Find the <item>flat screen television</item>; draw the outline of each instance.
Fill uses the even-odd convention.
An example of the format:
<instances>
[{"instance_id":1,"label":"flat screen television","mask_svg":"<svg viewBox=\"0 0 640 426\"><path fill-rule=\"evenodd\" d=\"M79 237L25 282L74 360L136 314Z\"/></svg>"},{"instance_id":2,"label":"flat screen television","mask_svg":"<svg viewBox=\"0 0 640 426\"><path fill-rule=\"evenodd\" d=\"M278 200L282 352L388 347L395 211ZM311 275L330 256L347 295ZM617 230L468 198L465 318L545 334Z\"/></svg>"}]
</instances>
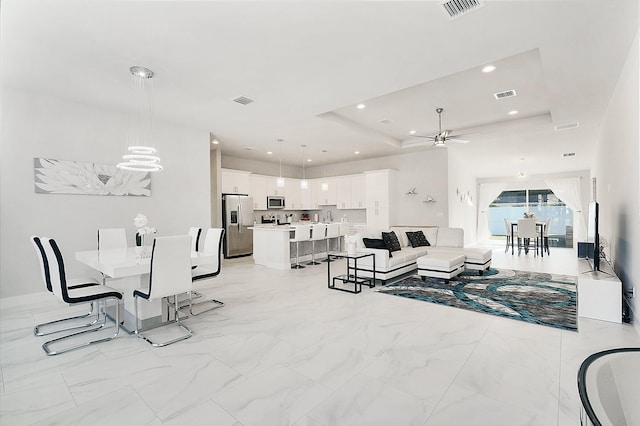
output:
<instances>
[{"instance_id":1,"label":"flat screen television","mask_svg":"<svg viewBox=\"0 0 640 426\"><path fill-rule=\"evenodd\" d=\"M587 242L592 243L593 251L593 255L588 257L593 259L593 270L598 271L600 270L600 266L599 239L598 227L599 217L599 204L594 201L589 204L588 216L587 233Z\"/></svg>"}]
</instances>

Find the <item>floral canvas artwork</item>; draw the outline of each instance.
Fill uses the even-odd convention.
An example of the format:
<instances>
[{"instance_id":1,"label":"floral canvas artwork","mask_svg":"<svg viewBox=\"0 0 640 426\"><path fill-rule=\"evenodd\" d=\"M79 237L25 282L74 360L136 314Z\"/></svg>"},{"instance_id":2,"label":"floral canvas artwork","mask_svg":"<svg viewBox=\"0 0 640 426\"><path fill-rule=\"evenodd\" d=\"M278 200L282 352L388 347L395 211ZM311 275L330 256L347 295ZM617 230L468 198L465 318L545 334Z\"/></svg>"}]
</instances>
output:
<instances>
[{"instance_id":1,"label":"floral canvas artwork","mask_svg":"<svg viewBox=\"0 0 640 426\"><path fill-rule=\"evenodd\" d=\"M34 158L34 181L36 193L57 194L131 196L151 196L151 180L149 172L136 172L119 169L114 165L40 158Z\"/></svg>"}]
</instances>

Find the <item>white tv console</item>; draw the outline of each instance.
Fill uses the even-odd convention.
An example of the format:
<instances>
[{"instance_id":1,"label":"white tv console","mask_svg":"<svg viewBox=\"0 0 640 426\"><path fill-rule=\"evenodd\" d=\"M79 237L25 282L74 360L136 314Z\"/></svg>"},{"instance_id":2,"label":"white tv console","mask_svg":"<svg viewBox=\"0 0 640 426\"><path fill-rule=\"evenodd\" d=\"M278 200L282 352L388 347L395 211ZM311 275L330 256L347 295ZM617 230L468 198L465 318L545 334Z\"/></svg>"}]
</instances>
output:
<instances>
[{"instance_id":1,"label":"white tv console","mask_svg":"<svg viewBox=\"0 0 640 426\"><path fill-rule=\"evenodd\" d=\"M609 264L605 261L601 259L600 266L601 271L591 272L591 265L587 259L579 259L578 263L577 286L578 308L578 316L582 317L613 322L618 323L622 323L622 283Z\"/></svg>"}]
</instances>

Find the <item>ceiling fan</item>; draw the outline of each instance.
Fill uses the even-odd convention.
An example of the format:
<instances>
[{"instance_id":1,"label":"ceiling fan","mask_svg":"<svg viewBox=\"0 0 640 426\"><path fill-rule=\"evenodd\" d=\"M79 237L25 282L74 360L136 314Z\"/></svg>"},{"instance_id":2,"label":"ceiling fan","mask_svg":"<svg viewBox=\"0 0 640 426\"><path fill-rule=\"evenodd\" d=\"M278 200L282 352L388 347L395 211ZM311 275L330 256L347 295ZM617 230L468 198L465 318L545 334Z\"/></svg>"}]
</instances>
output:
<instances>
[{"instance_id":1,"label":"ceiling fan","mask_svg":"<svg viewBox=\"0 0 640 426\"><path fill-rule=\"evenodd\" d=\"M434 141L434 146L439 147L446 147L447 142L460 143L467 143L470 141L464 140L458 138L469 134L457 134L459 135L452 134L452 130L442 130L441 119L441 115L443 111L443 108L437 108L436 111L439 117L439 133L434 136L412 135L416 137L426 138Z\"/></svg>"}]
</instances>

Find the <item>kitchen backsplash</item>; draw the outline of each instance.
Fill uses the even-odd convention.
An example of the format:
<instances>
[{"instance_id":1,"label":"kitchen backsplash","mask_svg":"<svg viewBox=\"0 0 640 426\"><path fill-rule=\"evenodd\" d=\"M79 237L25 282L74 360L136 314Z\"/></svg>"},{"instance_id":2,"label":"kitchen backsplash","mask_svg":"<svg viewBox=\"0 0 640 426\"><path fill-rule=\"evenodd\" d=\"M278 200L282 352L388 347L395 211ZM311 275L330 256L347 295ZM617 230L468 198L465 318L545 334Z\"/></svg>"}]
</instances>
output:
<instances>
[{"instance_id":1,"label":"kitchen backsplash","mask_svg":"<svg viewBox=\"0 0 640 426\"><path fill-rule=\"evenodd\" d=\"M366 210L362 209L352 210L339 210L334 206L326 206L319 210L290 210L284 211L280 209L276 209L264 211L258 211L254 212L254 216L256 223L262 223L262 217L274 216L282 222L286 221L286 215L293 214L291 222L297 222L301 220L303 214L308 214L309 219L313 222L316 213L320 222L339 222L344 220L348 222L357 223L366 223Z\"/></svg>"}]
</instances>

